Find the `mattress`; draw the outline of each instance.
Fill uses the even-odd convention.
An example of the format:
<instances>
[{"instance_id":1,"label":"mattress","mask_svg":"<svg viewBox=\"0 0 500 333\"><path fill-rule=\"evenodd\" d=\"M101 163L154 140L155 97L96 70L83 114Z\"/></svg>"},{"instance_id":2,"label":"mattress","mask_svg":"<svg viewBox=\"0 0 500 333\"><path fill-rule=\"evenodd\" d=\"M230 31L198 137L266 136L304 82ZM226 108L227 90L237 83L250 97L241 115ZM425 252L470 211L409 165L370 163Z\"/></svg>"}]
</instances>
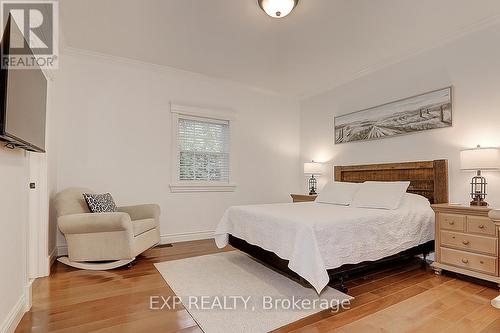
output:
<instances>
[{"instance_id":1,"label":"mattress","mask_svg":"<svg viewBox=\"0 0 500 333\"><path fill-rule=\"evenodd\" d=\"M229 234L274 253L281 258L289 261L289 268L310 283L319 294L329 282L328 269L334 269L346 264L355 264L365 261L375 261L398 253L425 243L434 239L434 214L427 199L413 194L406 194L402 203L397 210L370 209L311 202L300 203L235 206L227 209L216 229L215 238L218 247L222 248L228 245Z\"/></svg>"}]
</instances>

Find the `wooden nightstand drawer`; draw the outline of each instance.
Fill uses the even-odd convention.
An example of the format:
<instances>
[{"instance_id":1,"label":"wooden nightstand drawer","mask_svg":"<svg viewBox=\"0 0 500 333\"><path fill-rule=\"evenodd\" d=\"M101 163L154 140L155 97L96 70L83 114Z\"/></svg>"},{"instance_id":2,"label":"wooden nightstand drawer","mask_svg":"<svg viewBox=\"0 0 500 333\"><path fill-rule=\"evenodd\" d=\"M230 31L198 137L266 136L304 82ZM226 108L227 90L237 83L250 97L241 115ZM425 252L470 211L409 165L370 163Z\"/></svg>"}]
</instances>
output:
<instances>
[{"instance_id":1,"label":"wooden nightstand drawer","mask_svg":"<svg viewBox=\"0 0 500 333\"><path fill-rule=\"evenodd\" d=\"M452 247L469 251L479 252L496 256L498 250L497 239L493 238L480 236L448 231L441 231L440 235L441 245L444 246Z\"/></svg>"},{"instance_id":2,"label":"wooden nightstand drawer","mask_svg":"<svg viewBox=\"0 0 500 333\"><path fill-rule=\"evenodd\" d=\"M451 265L492 275L497 275L497 258L489 256L476 254L471 253L462 251L449 249L445 248L441 248L441 261L442 263Z\"/></svg>"},{"instance_id":3,"label":"wooden nightstand drawer","mask_svg":"<svg viewBox=\"0 0 500 333\"><path fill-rule=\"evenodd\" d=\"M468 216L467 219L467 232L472 233L487 235L496 236L497 234L497 230L494 223L488 218L484 217Z\"/></svg>"},{"instance_id":4,"label":"wooden nightstand drawer","mask_svg":"<svg viewBox=\"0 0 500 333\"><path fill-rule=\"evenodd\" d=\"M440 228L443 229L455 231L465 231L466 217L467 216L462 215L450 214L440 213L439 216Z\"/></svg>"}]
</instances>

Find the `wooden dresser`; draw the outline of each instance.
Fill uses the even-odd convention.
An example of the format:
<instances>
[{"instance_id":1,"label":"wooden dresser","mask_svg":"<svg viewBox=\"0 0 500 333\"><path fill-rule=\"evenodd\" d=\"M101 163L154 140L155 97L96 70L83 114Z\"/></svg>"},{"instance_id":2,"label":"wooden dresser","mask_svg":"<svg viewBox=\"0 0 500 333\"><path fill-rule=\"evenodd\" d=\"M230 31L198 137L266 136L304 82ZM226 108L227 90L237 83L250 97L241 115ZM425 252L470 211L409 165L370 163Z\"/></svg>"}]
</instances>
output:
<instances>
[{"instance_id":1,"label":"wooden dresser","mask_svg":"<svg viewBox=\"0 0 500 333\"><path fill-rule=\"evenodd\" d=\"M291 194L292 199L294 203L301 202L311 202L316 200L317 196L318 195L311 195L295 194Z\"/></svg>"},{"instance_id":2,"label":"wooden dresser","mask_svg":"<svg viewBox=\"0 0 500 333\"><path fill-rule=\"evenodd\" d=\"M490 208L464 206L445 204L431 205L436 215L436 258L432 266L436 273L440 274L442 270L450 271L494 282L500 285L499 250L499 230L488 216Z\"/></svg>"}]
</instances>

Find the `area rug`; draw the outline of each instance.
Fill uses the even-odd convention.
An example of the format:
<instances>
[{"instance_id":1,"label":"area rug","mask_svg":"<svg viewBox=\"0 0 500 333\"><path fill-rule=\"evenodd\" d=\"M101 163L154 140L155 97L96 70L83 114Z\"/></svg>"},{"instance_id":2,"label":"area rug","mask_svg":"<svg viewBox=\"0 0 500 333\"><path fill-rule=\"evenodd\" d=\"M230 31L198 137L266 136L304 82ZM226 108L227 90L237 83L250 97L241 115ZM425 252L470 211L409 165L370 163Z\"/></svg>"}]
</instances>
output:
<instances>
[{"instance_id":1,"label":"area rug","mask_svg":"<svg viewBox=\"0 0 500 333\"><path fill-rule=\"evenodd\" d=\"M155 298L151 304L153 309L167 308L182 304L205 333L227 333L231 332L246 333L268 332L324 310L336 311L350 307L351 297L334 289L327 287L320 296L311 288L306 288L256 261L242 252L234 251L154 264L177 297L174 299Z\"/></svg>"}]
</instances>

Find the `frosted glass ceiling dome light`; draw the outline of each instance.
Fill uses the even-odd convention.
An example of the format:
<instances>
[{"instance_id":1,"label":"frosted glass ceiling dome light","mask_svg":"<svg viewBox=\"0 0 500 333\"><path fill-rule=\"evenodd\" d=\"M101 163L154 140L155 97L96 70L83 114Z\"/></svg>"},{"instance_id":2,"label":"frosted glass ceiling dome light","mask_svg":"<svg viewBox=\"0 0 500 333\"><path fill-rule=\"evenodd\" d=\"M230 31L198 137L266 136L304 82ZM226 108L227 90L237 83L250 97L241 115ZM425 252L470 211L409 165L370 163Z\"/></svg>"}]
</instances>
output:
<instances>
[{"instance_id":1,"label":"frosted glass ceiling dome light","mask_svg":"<svg viewBox=\"0 0 500 333\"><path fill-rule=\"evenodd\" d=\"M274 18L281 18L286 16L291 13L293 9L297 6L299 0L258 0L259 6L270 16Z\"/></svg>"}]
</instances>

